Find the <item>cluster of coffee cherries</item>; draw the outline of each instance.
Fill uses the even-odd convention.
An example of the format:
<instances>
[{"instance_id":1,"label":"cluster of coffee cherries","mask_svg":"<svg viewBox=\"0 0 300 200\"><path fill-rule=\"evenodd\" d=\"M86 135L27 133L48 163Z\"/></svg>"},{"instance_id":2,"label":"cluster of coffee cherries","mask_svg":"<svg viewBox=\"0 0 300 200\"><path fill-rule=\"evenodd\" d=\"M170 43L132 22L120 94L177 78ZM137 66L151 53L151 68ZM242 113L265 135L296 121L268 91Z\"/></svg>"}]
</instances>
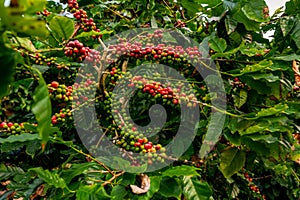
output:
<instances>
[{"instance_id":1,"label":"cluster of coffee cherries","mask_svg":"<svg viewBox=\"0 0 300 200\"><path fill-rule=\"evenodd\" d=\"M42 15L46 17L50 15L52 13L50 12L45 8L43 11L39 11L35 13L38 15Z\"/></svg>"},{"instance_id":2,"label":"cluster of coffee cherries","mask_svg":"<svg viewBox=\"0 0 300 200\"><path fill-rule=\"evenodd\" d=\"M178 62L182 65L186 65L189 66L191 62L198 62L201 55L202 55L197 46L185 48L181 46L175 46L163 44L153 45L155 44L146 44L145 46L140 42L128 42L123 38L120 43L112 45L108 47L111 52L111 58L107 60L109 63L113 63L118 58L123 55L136 59L152 60L153 61L159 60L163 64L165 63L173 65L174 61Z\"/></svg>"},{"instance_id":3,"label":"cluster of coffee cherries","mask_svg":"<svg viewBox=\"0 0 300 200\"><path fill-rule=\"evenodd\" d=\"M66 45L64 54L68 57L72 57L78 61L80 62L84 60L89 53L90 50L89 47L85 47L82 43L77 40L73 40L75 41L69 41Z\"/></svg>"},{"instance_id":4,"label":"cluster of coffee cherries","mask_svg":"<svg viewBox=\"0 0 300 200\"><path fill-rule=\"evenodd\" d=\"M157 98L163 98L163 102L168 102L169 99L172 103L174 105L180 104L182 102L188 102L187 106L190 107L196 107L197 105L197 97L193 94L188 95L185 93L180 91L183 90L183 84L179 84L175 89L172 88L170 83L167 83L166 87L165 85L160 82L156 81L150 81L140 76L135 76L131 80L130 79L131 83L127 85L130 87L138 87L142 84L143 85L141 89L144 93L149 93L152 97Z\"/></svg>"},{"instance_id":5,"label":"cluster of coffee cherries","mask_svg":"<svg viewBox=\"0 0 300 200\"><path fill-rule=\"evenodd\" d=\"M92 31L93 30L97 32L100 32L100 30L96 25L93 18L89 18L88 20L88 16L86 11L82 9L78 9L79 7L77 0L69 0L68 3L68 7L71 13L73 13L74 18L80 22L80 28L83 29L84 32ZM96 36L91 36L94 38L96 38ZM102 37L100 34L99 37Z\"/></svg>"},{"instance_id":6,"label":"cluster of coffee cherries","mask_svg":"<svg viewBox=\"0 0 300 200\"><path fill-rule=\"evenodd\" d=\"M35 60L35 64L39 65L43 65L44 63L44 59L46 59L46 57L39 53L37 53L33 56L32 56Z\"/></svg>"},{"instance_id":7,"label":"cluster of coffee cherries","mask_svg":"<svg viewBox=\"0 0 300 200\"><path fill-rule=\"evenodd\" d=\"M151 33L147 34L148 39L149 38L154 38L158 39L161 38L159 39L163 38L163 31L159 29L157 31L156 29L152 35Z\"/></svg>"},{"instance_id":8,"label":"cluster of coffee cherries","mask_svg":"<svg viewBox=\"0 0 300 200\"><path fill-rule=\"evenodd\" d=\"M93 30L97 32L100 32L100 29L97 28L95 23L93 19L94 18L88 18L90 19L85 18L84 20L83 18L83 24L82 22L81 27L84 31L85 32L91 31Z\"/></svg>"},{"instance_id":9,"label":"cluster of coffee cherries","mask_svg":"<svg viewBox=\"0 0 300 200\"><path fill-rule=\"evenodd\" d=\"M235 88L245 88L245 84L241 82L239 78L237 77L235 77L232 82L231 80L230 82L234 89Z\"/></svg>"},{"instance_id":10,"label":"cluster of coffee cherries","mask_svg":"<svg viewBox=\"0 0 300 200\"><path fill-rule=\"evenodd\" d=\"M56 113L56 114L52 116L52 120L51 121L53 125L61 124L65 123L69 120L72 120L72 114L70 109L62 108L64 109L61 109L59 113Z\"/></svg>"},{"instance_id":11,"label":"cluster of coffee cherries","mask_svg":"<svg viewBox=\"0 0 300 200\"><path fill-rule=\"evenodd\" d=\"M166 149L160 144L154 144L145 137L144 136L144 135L139 133L133 125L131 129L128 128L132 126L129 126L125 125L121 131L117 127L116 130L120 132L120 136L116 139L114 141L115 144L126 151L138 153L141 154L132 163L132 165L137 166L141 163L139 162L145 162L145 160L148 164L152 164L155 160L155 162L161 162L163 163L166 156L165 151L166 153Z\"/></svg>"},{"instance_id":12,"label":"cluster of coffee cherries","mask_svg":"<svg viewBox=\"0 0 300 200\"><path fill-rule=\"evenodd\" d=\"M51 98L52 99L59 102L66 102L74 100L72 96L73 88L72 86L67 86L63 84L60 84L56 81L52 81L49 85L48 83L48 88L49 94Z\"/></svg>"},{"instance_id":13,"label":"cluster of coffee cherries","mask_svg":"<svg viewBox=\"0 0 300 200\"><path fill-rule=\"evenodd\" d=\"M263 198L264 200L266 199L265 195L262 195L261 194L259 187L254 183L253 182L253 178L251 178L249 174L243 169L243 172L242 172L244 176L244 178L248 181L248 185L251 191L252 191L257 194L261 195L262 200Z\"/></svg>"},{"instance_id":14,"label":"cluster of coffee cherries","mask_svg":"<svg viewBox=\"0 0 300 200\"><path fill-rule=\"evenodd\" d=\"M0 125L0 136L9 137L7 136L14 135L18 135L22 133L26 133L24 132L30 133L30 131L25 129L24 126L24 124L22 123L5 122L4 122L1 122Z\"/></svg>"},{"instance_id":15,"label":"cluster of coffee cherries","mask_svg":"<svg viewBox=\"0 0 300 200\"><path fill-rule=\"evenodd\" d=\"M68 0L68 6L71 12L77 11L75 10L80 8L79 7L77 0Z\"/></svg>"},{"instance_id":16,"label":"cluster of coffee cherries","mask_svg":"<svg viewBox=\"0 0 300 200\"><path fill-rule=\"evenodd\" d=\"M88 64L92 66L97 66L101 60L101 56L99 51L93 49L89 49L89 52L87 57L85 58L86 64Z\"/></svg>"},{"instance_id":17,"label":"cluster of coffee cherries","mask_svg":"<svg viewBox=\"0 0 300 200\"><path fill-rule=\"evenodd\" d=\"M186 26L186 23L181 21L182 20L177 20L174 25L176 27L182 28Z\"/></svg>"},{"instance_id":18,"label":"cluster of coffee cherries","mask_svg":"<svg viewBox=\"0 0 300 200\"><path fill-rule=\"evenodd\" d=\"M117 68L116 67L112 67L111 71L109 71L108 78L110 79L109 86L115 86L117 80L124 74L126 73L124 72L123 72Z\"/></svg>"},{"instance_id":19,"label":"cluster of coffee cherries","mask_svg":"<svg viewBox=\"0 0 300 200\"><path fill-rule=\"evenodd\" d=\"M33 58L35 62L35 64L40 65L46 65L51 66L56 65L56 57L52 57L48 58L45 56L39 53L34 54L36 55L31 55L31 58Z\"/></svg>"},{"instance_id":20,"label":"cluster of coffee cherries","mask_svg":"<svg viewBox=\"0 0 300 200\"><path fill-rule=\"evenodd\" d=\"M93 80L93 74L86 74L84 78L79 82L77 82L73 85L74 89L73 96L74 101L76 101L76 105L78 106L89 101L92 101L91 97L91 93L95 90L96 86L96 82L97 81Z\"/></svg>"},{"instance_id":21,"label":"cluster of coffee cherries","mask_svg":"<svg viewBox=\"0 0 300 200\"><path fill-rule=\"evenodd\" d=\"M77 10L73 13L73 15L77 20L78 20L82 22L85 21L83 20L88 18L87 13L85 10L81 9Z\"/></svg>"}]
</instances>

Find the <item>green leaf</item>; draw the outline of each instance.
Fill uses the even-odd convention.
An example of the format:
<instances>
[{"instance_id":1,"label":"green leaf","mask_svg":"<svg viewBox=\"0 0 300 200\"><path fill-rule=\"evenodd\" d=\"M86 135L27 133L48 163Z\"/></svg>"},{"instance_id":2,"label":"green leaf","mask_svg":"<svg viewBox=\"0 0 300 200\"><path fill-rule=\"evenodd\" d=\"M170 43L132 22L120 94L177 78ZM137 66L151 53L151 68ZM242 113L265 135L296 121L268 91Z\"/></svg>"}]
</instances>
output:
<instances>
[{"instance_id":1,"label":"green leaf","mask_svg":"<svg viewBox=\"0 0 300 200\"><path fill-rule=\"evenodd\" d=\"M295 21L297 22L296 23L294 28L291 34L291 38L295 41L296 45L298 48L299 50L300 46L300 23L299 19Z\"/></svg>"},{"instance_id":2,"label":"green leaf","mask_svg":"<svg viewBox=\"0 0 300 200\"><path fill-rule=\"evenodd\" d=\"M255 115L258 117L264 117L273 115L284 112L284 111L288 109L288 105L284 104L278 104L273 107L265 109L261 109L261 111L260 111Z\"/></svg>"},{"instance_id":3,"label":"green leaf","mask_svg":"<svg viewBox=\"0 0 300 200\"><path fill-rule=\"evenodd\" d=\"M76 199L79 200L100 200L111 199L110 197L105 190L103 186L95 184L93 185L82 185L77 189L76 194Z\"/></svg>"},{"instance_id":4,"label":"green leaf","mask_svg":"<svg viewBox=\"0 0 300 200\"><path fill-rule=\"evenodd\" d=\"M51 132L51 120L52 110L51 103L48 91L48 88L46 83L42 76L42 74L37 70L35 70L39 77L38 81L39 85L37 87L34 92L33 97L34 102L32 106L32 111L35 115L36 119L38 123L38 129L40 136L42 140L42 144L46 144L49 138L49 136Z\"/></svg>"},{"instance_id":5,"label":"green leaf","mask_svg":"<svg viewBox=\"0 0 300 200\"><path fill-rule=\"evenodd\" d=\"M268 21L268 18L265 18L264 15L263 11L264 7L268 7L267 6L264 0L251 0L253 1L248 1L241 9L243 13L248 19L258 22L264 22Z\"/></svg>"},{"instance_id":6,"label":"green leaf","mask_svg":"<svg viewBox=\"0 0 300 200\"><path fill-rule=\"evenodd\" d=\"M63 171L61 174L61 177L65 180L66 184L69 184L73 178L79 175L84 173L86 171L91 167L95 165L95 163L91 162L85 162L87 163L73 164L72 164L71 168L68 169Z\"/></svg>"},{"instance_id":7,"label":"green leaf","mask_svg":"<svg viewBox=\"0 0 300 200\"><path fill-rule=\"evenodd\" d=\"M256 72L260 71L267 68L271 67L273 63L271 62L273 61L264 60L256 64L252 65L248 65L244 68L241 70L241 74L240 75Z\"/></svg>"},{"instance_id":8,"label":"green leaf","mask_svg":"<svg viewBox=\"0 0 300 200\"><path fill-rule=\"evenodd\" d=\"M212 59L214 59L220 57L224 57L228 58L233 55L237 53L240 49L244 47L244 42L242 42L239 47L232 49L223 53L216 53L212 55Z\"/></svg>"},{"instance_id":9,"label":"green leaf","mask_svg":"<svg viewBox=\"0 0 300 200\"><path fill-rule=\"evenodd\" d=\"M256 134L255 135L251 135L247 136L249 138L254 141L258 141L268 143L268 144L278 142L278 138L276 137L271 136L273 135L267 134L269 135Z\"/></svg>"},{"instance_id":10,"label":"green leaf","mask_svg":"<svg viewBox=\"0 0 300 200\"><path fill-rule=\"evenodd\" d=\"M212 193L212 191L208 183L206 182L201 182L193 177L185 176L183 178L183 193L187 200L207 200L211 199Z\"/></svg>"},{"instance_id":11,"label":"green leaf","mask_svg":"<svg viewBox=\"0 0 300 200\"><path fill-rule=\"evenodd\" d=\"M26 151L25 149L26 154L30 155L32 158L33 159L37 151L40 150L41 147L40 142L39 140L32 140L34 141L29 141L26 145Z\"/></svg>"},{"instance_id":12,"label":"green leaf","mask_svg":"<svg viewBox=\"0 0 300 200\"><path fill-rule=\"evenodd\" d=\"M240 132L241 135L250 134L251 134L264 131L269 125L269 124L265 122L261 122L248 128L243 132Z\"/></svg>"},{"instance_id":13,"label":"green leaf","mask_svg":"<svg viewBox=\"0 0 300 200\"><path fill-rule=\"evenodd\" d=\"M227 47L226 40L222 38L219 38L217 36L213 37L213 38L209 40L209 47L213 50L217 52L223 53L226 49Z\"/></svg>"},{"instance_id":14,"label":"green leaf","mask_svg":"<svg viewBox=\"0 0 300 200\"><path fill-rule=\"evenodd\" d=\"M291 61L296 60L300 60L300 55L298 55L294 53L288 55L282 56L273 57L272 59L276 60Z\"/></svg>"},{"instance_id":15,"label":"green leaf","mask_svg":"<svg viewBox=\"0 0 300 200\"><path fill-rule=\"evenodd\" d=\"M245 26L245 28L249 31L258 31L260 27L260 23L252 20L247 17L244 13L245 12L239 9L233 14L233 19L234 19Z\"/></svg>"},{"instance_id":16,"label":"green leaf","mask_svg":"<svg viewBox=\"0 0 300 200\"><path fill-rule=\"evenodd\" d=\"M78 39L76 38L88 37L102 35L108 35L112 33L113 33L113 31L103 30L104 31L97 32L93 30L88 32L83 32L76 36L75 38Z\"/></svg>"},{"instance_id":17,"label":"green leaf","mask_svg":"<svg viewBox=\"0 0 300 200\"><path fill-rule=\"evenodd\" d=\"M199 154L200 154L200 158L202 158L207 155L218 141L219 141L219 136L221 135L223 128L224 123L223 123L225 119L225 115L224 114L219 112L215 112L210 119L208 126L208 129L202 144L201 147Z\"/></svg>"},{"instance_id":18,"label":"green leaf","mask_svg":"<svg viewBox=\"0 0 300 200\"><path fill-rule=\"evenodd\" d=\"M225 178L229 178L234 174L236 173L244 166L246 158L246 154L244 151L240 151L238 148L234 147L228 149L226 149L221 153L220 170L224 176Z\"/></svg>"},{"instance_id":19,"label":"green leaf","mask_svg":"<svg viewBox=\"0 0 300 200\"><path fill-rule=\"evenodd\" d=\"M22 142L36 140L40 139L39 135L38 134L34 134L25 133L18 135L12 135L7 138L0 138L0 144L5 143L7 143Z\"/></svg>"},{"instance_id":20,"label":"green leaf","mask_svg":"<svg viewBox=\"0 0 300 200\"><path fill-rule=\"evenodd\" d=\"M24 172L22 168L18 167L7 166L3 164L0 164L0 181L9 179L9 178L19 174L24 174Z\"/></svg>"},{"instance_id":21,"label":"green leaf","mask_svg":"<svg viewBox=\"0 0 300 200\"><path fill-rule=\"evenodd\" d=\"M178 179L176 178L163 177L161 181L160 186L159 192L165 197L167 198L174 197L178 199L180 199L182 193L182 189Z\"/></svg>"},{"instance_id":22,"label":"green leaf","mask_svg":"<svg viewBox=\"0 0 300 200\"><path fill-rule=\"evenodd\" d=\"M119 185L115 185L117 186L113 187L111 194L112 198L110 199L115 200L124 199L124 198L128 193L128 192L125 187L126 186Z\"/></svg>"},{"instance_id":23,"label":"green leaf","mask_svg":"<svg viewBox=\"0 0 300 200\"><path fill-rule=\"evenodd\" d=\"M1 98L6 95L7 95L8 91L8 87L11 82L13 81L13 76L15 72L16 61L15 60L15 53L13 50L6 48L0 41L0 64L1 62L0 69L1 76L0 83L0 98Z\"/></svg>"},{"instance_id":24,"label":"green leaf","mask_svg":"<svg viewBox=\"0 0 300 200\"><path fill-rule=\"evenodd\" d=\"M36 49L29 38L26 38L16 37L17 40L20 45L20 47L24 48L31 52L36 52Z\"/></svg>"},{"instance_id":25,"label":"green leaf","mask_svg":"<svg viewBox=\"0 0 300 200\"><path fill-rule=\"evenodd\" d=\"M24 33L30 36L37 36L41 37L45 39L48 36L49 32L46 27L46 24L44 20L40 20L40 18L39 17L35 15L36 11L41 10L45 8L46 0L40 0L36 1L30 0L19 0L17 5L5 7L3 1L0 5L0 14L1 22L7 26L9 30L13 30L20 33ZM33 16L31 15L34 14Z\"/></svg>"},{"instance_id":26,"label":"green leaf","mask_svg":"<svg viewBox=\"0 0 300 200\"><path fill-rule=\"evenodd\" d=\"M68 40L73 33L74 31L74 21L71 19L66 17L60 16L56 16L52 18L53 19L49 22L49 26L52 32L52 33L57 40L61 42L65 40Z\"/></svg>"},{"instance_id":27,"label":"green leaf","mask_svg":"<svg viewBox=\"0 0 300 200\"><path fill-rule=\"evenodd\" d=\"M254 80L258 80L263 79L268 82L273 82L278 81L281 79L277 76L276 76L271 73L257 73L255 74L251 74L251 76Z\"/></svg>"},{"instance_id":28,"label":"green leaf","mask_svg":"<svg viewBox=\"0 0 300 200\"><path fill-rule=\"evenodd\" d=\"M198 3L197 1L191 0L182 0L181 3L182 7L186 9L188 14L188 15L193 16L199 11L200 11L201 7Z\"/></svg>"},{"instance_id":29,"label":"green leaf","mask_svg":"<svg viewBox=\"0 0 300 200\"><path fill-rule=\"evenodd\" d=\"M226 30L228 35L229 35L234 32L238 24L237 21L233 20L231 17L227 16L226 15L225 22Z\"/></svg>"},{"instance_id":30,"label":"green leaf","mask_svg":"<svg viewBox=\"0 0 300 200\"><path fill-rule=\"evenodd\" d=\"M237 108L241 108L247 101L248 93L246 90L242 89L240 89L238 93L239 94L232 96L234 97L234 101L235 105Z\"/></svg>"},{"instance_id":31,"label":"green leaf","mask_svg":"<svg viewBox=\"0 0 300 200\"><path fill-rule=\"evenodd\" d=\"M43 180L48 184L54 186L56 188L65 188L67 187L65 181L54 171L44 170L43 168L39 167L36 168L32 168L28 170L31 172L33 172L38 175L37 176Z\"/></svg>"},{"instance_id":32,"label":"green leaf","mask_svg":"<svg viewBox=\"0 0 300 200\"><path fill-rule=\"evenodd\" d=\"M174 176L178 177L183 176L199 176L199 174L197 172L195 167L184 165L180 165L182 166L178 166L172 167L168 169L162 173L162 176L168 176L172 177Z\"/></svg>"},{"instance_id":33,"label":"green leaf","mask_svg":"<svg viewBox=\"0 0 300 200\"><path fill-rule=\"evenodd\" d=\"M290 32L294 26L294 25L296 21L293 17L289 16L284 16L280 18L280 27L284 38L285 37L290 33Z\"/></svg>"}]
</instances>

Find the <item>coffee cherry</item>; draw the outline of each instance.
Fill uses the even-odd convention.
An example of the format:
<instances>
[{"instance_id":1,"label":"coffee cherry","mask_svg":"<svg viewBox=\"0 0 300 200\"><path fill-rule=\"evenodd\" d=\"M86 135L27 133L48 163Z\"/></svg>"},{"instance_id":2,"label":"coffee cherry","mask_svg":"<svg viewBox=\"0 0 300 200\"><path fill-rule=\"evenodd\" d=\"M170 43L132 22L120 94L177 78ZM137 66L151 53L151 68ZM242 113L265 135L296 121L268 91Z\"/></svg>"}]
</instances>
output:
<instances>
[{"instance_id":1,"label":"coffee cherry","mask_svg":"<svg viewBox=\"0 0 300 200\"><path fill-rule=\"evenodd\" d=\"M10 129L13 125L13 123L12 122L8 122L7 125Z\"/></svg>"},{"instance_id":2,"label":"coffee cherry","mask_svg":"<svg viewBox=\"0 0 300 200\"><path fill-rule=\"evenodd\" d=\"M51 84L51 87L56 88L59 86L59 83L55 81L54 80Z\"/></svg>"}]
</instances>

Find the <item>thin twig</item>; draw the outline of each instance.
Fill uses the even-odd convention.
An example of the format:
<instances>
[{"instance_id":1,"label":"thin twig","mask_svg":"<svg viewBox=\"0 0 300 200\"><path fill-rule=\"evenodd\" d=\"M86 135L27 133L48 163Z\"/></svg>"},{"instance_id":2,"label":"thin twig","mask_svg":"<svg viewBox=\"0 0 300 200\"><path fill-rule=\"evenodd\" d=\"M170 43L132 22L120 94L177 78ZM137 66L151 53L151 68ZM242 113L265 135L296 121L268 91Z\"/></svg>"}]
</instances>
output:
<instances>
[{"instance_id":1,"label":"thin twig","mask_svg":"<svg viewBox=\"0 0 300 200\"><path fill-rule=\"evenodd\" d=\"M97 163L107 170L108 172L114 176L115 174L105 165L101 162L97 160L97 159L90 155L85 153L81 150L78 149L74 147L71 147L73 150L83 155Z\"/></svg>"},{"instance_id":2,"label":"thin twig","mask_svg":"<svg viewBox=\"0 0 300 200\"><path fill-rule=\"evenodd\" d=\"M101 185L104 186L108 184L112 184L110 183L118 177L124 174L126 172L122 171L120 173L116 174L114 174L112 178L111 178L107 181L106 181Z\"/></svg>"}]
</instances>

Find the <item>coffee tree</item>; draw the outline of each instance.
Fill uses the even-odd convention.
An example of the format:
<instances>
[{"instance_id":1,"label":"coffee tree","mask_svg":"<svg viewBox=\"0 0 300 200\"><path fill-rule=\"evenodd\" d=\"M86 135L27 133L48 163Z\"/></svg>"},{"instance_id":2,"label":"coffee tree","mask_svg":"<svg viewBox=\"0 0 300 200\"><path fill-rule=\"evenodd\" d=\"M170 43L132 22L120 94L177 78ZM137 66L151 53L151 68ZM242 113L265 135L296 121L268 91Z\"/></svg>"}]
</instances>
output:
<instances>
[{"instance_id":1,"label":"coffee tree","mask_svg":"<svg viewBox=\"0 0 300 200\"><path fill-rule=\"evenodd\" d=\"M70 0L54 1L13 0L0 2L0 73L0 152L0 199L298 199L300 195L300 148L299 144L300 78L299 62L300 36L300 1L290 0L284 8L279 8L272 17L264 0L227 0L129 1L100 1ZM271 31L273 35L268 38L264 34Z\"/></svg>"}]
</instances>

